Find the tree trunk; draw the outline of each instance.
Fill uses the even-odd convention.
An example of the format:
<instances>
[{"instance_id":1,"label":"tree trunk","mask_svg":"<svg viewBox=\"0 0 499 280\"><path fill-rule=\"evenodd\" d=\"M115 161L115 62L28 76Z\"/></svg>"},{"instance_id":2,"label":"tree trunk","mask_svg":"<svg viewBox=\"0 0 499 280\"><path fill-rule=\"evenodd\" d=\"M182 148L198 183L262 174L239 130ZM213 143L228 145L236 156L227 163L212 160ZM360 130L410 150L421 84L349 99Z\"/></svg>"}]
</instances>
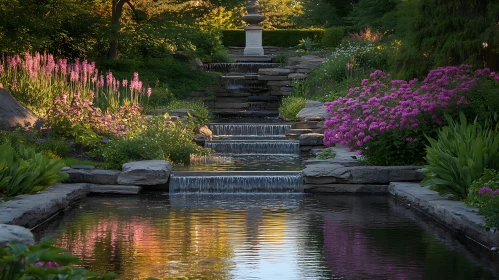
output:
<instances>
[{"instance_id":1,"label":"tree trunk","mask_svg":"<svg viewBox=\"0 0 499 280\"><path fill-rule=\"evenodd\" d=\"M120 22L123 11L123 7L125 3L125 0L112 0L112 20L110 44L108 55L108 59L118 59L119 43L119 38L121 26L121 22Z\"/></svg>"}]
</instances>

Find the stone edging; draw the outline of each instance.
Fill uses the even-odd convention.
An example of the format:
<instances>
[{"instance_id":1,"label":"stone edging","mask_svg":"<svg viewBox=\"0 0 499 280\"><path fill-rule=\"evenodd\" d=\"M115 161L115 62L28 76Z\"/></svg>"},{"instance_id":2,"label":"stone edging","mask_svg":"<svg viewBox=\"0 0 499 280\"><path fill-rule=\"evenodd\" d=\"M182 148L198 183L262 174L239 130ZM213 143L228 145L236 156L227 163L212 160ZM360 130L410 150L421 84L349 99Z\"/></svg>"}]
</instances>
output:
<instances>
[{"instance_id":1,"label":"stone edging","mask_svg":"<svg viewBox=\"0 0 499 280\"><path fill-rule=\"evenodd\" d=\"M62 210L68 207L74 202L82 199L91 193L133 194L137 194L141 191L141 187L136 186L98 185L83 183L77 184L54 184L45 190L33 195L19 195L8 201L0 204L0 243L0 247L11 241L17 241L29 245L34 243L33 236L29 230L37 226Z\"/></svg>"},{"instance_id":2,"label":"stone edging","mask_svg":"<svg viewBox=\"0 0 499 280\"><path fill-rule=\"evenodd\" d=\"M478 209L465 206L463 202L450 200L445 197L440 195L436 192L420 186L418 183L398 182L392 182L388 187L388 191L396 199L407 202L411 207L417 210L450 228L463 234L470 239L489 248L496 247L499 245L499 232L486 231L482 226L485 222L484 217L478 214Z\"/></svg>"}]
</instances>

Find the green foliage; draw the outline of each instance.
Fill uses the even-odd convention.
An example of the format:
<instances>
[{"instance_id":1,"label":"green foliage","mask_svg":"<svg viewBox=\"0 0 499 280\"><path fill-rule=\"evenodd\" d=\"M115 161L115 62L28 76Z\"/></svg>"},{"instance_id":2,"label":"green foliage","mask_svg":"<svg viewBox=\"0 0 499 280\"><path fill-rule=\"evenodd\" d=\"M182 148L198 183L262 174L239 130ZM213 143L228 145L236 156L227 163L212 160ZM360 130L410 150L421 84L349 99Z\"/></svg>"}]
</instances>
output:
<instances>
[{"instance_id":1,"label":"green foliage","mask_svg":"<svg viewBox=\"0 0 499 280\"><path fill-rule=\"evenodd\" d=\"M344 28L339 26L334 26L336 27L331 27L326 29L324 33L324 35L322 39L322 45L326 47L330 47L335 48L339 46L340 45L345 33Z\"/></svg>"},{"instance_id":2,"label":"green foliage","mask_svg":"<svg viewBox=\"0 0 499 280\"><path fill-rule=\"evenodd\" d=\"M318 154L317 152L317 158L321 160L334 159L336 155L332 149L330 148L329 148L321 150Z\"/></svg>"},{"instance_id":3,"label":"green foliage","mask_svg":"<svg viewBox=\"0 0 499 280\"><path fill-rule=\"evenodd\" d=\"M358 3L353 6L353 9L347 19L347 22L350 24L349 29L356 31L366 28L368 26L375 28L377 28L380 26L379 19L386 13L393 10L398 2L402 0L359 0Z\"/></svg>"},{"instance_id":4,"label":"green foliage","mask_svg":"<svg viewBox=\"0 0 499 280\"><path fill-rule=\"evenodd\" d=\"M420 131L410 130L392 131L379 135L362 147L362 154L367 164L385 166L421 165L425 162L423 159L426 153L425 148L426 141L424 141L424 137Z\"/></svg>"},{"instance_id":5,"label":"green foliage","mask_svg":"<svg viewBox=\"0 0 499 280\"><path fill-rule=\"evenodd\" d=\"M38 244L30 247L23 244L15 243L9 243L6 248L0 248L0 279L18 279L57 280L61 280L108 279L115 279L117 275L113 273L108 274L103 276L97 273L90 272L85 269L72 267L73 264L79 264L78 257L67 253L62 249L54 246L52 241L43 241Z\"/></svg>"},{"instance_id":6,"label":"green foliage","mask_svg":"<svg viewBox=\"0 0 499 280\"><path fill-rule=\"evenodd\" d=\"M485 169L483 175L472 183L466 202L468 205L479 208L479 213L485 216L486 222L485 226L499 231L499 172L495 170Z\"/></svg>"},{"instance_id":7,"label":"green foliage","mask_svg":"<svg viewBox=\"0 0 499 280\"><path fill-rule=\"evenodd\" d=\"M482 126L476 120L472 123L468 123L465 116L461 113L459 123L451 119L447 115L448 126L444 127L439 131L437 140L428 137L430 145L427 149L427 153L426 157L427 163L422 171L425 177L421 185L430 186L441 194L452 194L459 198L466 198L469 192L472 182L480 178L486 168L499 170L499 133L486 125Z\"/></svg>"},{"instance_id":8,"label":"green foliage","mask_svg":"<svg viewBox=\"0 0 499 280\"><path fill-rule=\"evenodd\" d=\"M159 143L158 144L157 139L150 139L141 135L128 139L119 139L111 141L106 145L103 151L104 164L106 168L120 170L122 165L127 162L145 160L164 159L164 154Z\"/></svg>"},{"instance_id":9,"label":"green foliage","mask_svg":"<svg viewBox=\"0 0 499 280\"><path fill-rule=\"evenodd\" d=\"M117 79L127 78L132 72L139 72L144 85L153 86L153 91L148 103L143 105L149 107L165 106L174 98L181 99L187 97L192 91L203 91L210 85L216 82L216 75L195 69L186 61L177 60L169 56L162 58L128 59L108 60L97 60L97 66L102 69L109 69Z\"/></svg>"},{"instance_id":10,"label":"green foliage","mask_svg":"<svg viewBox=\"0 0 499 280\"><path fill-rule=\"evenodd\" d=\"M306 54L313 50L317 44L311 39L308 37L307 37L300 40L298 45L297 46L297 50L304 51Z\"/></svg>"},{"instance_id":11,"label":"green foliage","mask_svg":"<svg viewBox=\"0 0 499 280\"><path fill-rule=\"evenodd\" d=\"M52 135L47 135L43 133L36 130L26 131L16 130L14 131L0 131L0 144L10 143L12 147L16 148L21 146L35 149L36 152L39 152L51 158L66 157L72 150L72 142Z\"/></svg>"},{"instance_id":12,"label":"green foliage","mask_svg":"<svg viewBox=\"0 0 499 280\"><path fill-rule=\"evenodd\" d=\"M65 165L58 159L51 159L40 153L36 153L34 149L30 148L19 147L19 153L8 142L0 146L0 194L8 196L13 196L21 194L30 194L45 189L56 182L67 178L68 174L58 172Z\"/></svg>"},{"instance_id":13,"label":"green foliage","mask_svg":"<svg viewBox=\"0 0 499 280\"><path fill-rule=\"evenodd\" d=\"M477 84L477 85L470 89L469 93L466 98L468 102L468 106L464 107L464 112L467 117L472 118L477 117L479 123L484 123L488 120L493 119L495 114L499 113L499 88L497 85L497 81L493 81L493 79L481 79Z\"/></svg>"},{"instance_id":14,"label":"green foliage","mask_svg":"<svg viewBox=\"0 0 499 280\"><path fill-rule=\"evenodd\" d=\"M133 161L154 159L167 160L176 164L186 164L190 162L190 155L203 155L208 151L198 146L193 142L194 136L194 124L179 121L175 122L168 121L168 117L161 116L150 119L141 131L132 137L111 141L104 147L103 152L104 161L107 168L120 169L122 164L128 162Z\"/></svg>"},{"instance_id":15,"label":"green foliage","mask_svg":"<svg viewBox=\"0 0 499 280\"><path fill-rule=\"evenodd\" d=\"M297 46L303 38L311 38L315 42L320 42L324 34L324 30L318 29L312 29L308 30L264 30L262 34L263 44L265 46L292 47ZM222 37L223 45L227 47L230 46L241 47L245 46L245 30L222 30Z\"/></svg>"},{"instance_id":16,"label":"green foliage","mask_svg":"<svg viewBox=\"0 0 499 280\"><path fill-rule=\"evenodd\" d=\"M195 111L194 115L192 116L202 120L206 120L210 117L210 113L208 108L203 102L199 101L194 101L176 100L171 101L166 107L166 109L170 110L183 109L191 109Z\"/></svg>"},{"instance_id":17,"label":"green foliage","mask_svg":"<svg viewBox=\"0 0 499 280\"><path fill-rule=\"evenodd\" d=\"M305 98L301 97L287 96L289 97L284 97L280 106L279 109L280 114L285 118L291 121L295 121L296 120L296 116L300 110L304 108L307 100Z\"/></svg>"}]
</instances>

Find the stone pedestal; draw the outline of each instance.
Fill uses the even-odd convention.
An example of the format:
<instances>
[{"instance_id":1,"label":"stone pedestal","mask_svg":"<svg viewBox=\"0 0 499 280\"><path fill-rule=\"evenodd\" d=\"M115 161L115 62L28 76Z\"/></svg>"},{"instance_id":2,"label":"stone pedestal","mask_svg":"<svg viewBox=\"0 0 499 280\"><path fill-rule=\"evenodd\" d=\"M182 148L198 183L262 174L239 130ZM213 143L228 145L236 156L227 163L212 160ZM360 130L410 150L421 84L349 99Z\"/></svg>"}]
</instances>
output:
<instances>
[{"instance_id":1,"label":"stone pedestal","mask_svg":"<svg viewBox=\"0 0 499 280\"><path fill-rule=\"evenodd\" d=\"M249 25L251 26L245 27L246 39L246 45L244 51L244 55L247 56L263 56L264 54L264 50L262 46L262 33L263 27L254 25Z\"/></svg>"}]
</instances>

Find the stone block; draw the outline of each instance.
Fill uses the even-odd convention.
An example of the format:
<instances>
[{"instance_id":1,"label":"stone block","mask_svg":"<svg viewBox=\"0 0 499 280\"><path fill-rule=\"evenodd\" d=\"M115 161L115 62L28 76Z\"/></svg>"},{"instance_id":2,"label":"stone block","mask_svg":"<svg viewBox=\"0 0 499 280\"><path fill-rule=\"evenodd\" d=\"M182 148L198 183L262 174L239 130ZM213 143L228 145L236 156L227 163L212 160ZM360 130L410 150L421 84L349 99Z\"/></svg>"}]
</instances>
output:
<instances>
[{"instance_id":1,"label":"stone block","mask_svg":"<svg viewBox=\"0 0 499 280\"><path fill-rule=\"evenodd\" d=\"M284 81L288 80L288 76L273 76L263 75L259 75L258 78L258 80L271 81Z\"/></svg>"},{"instance_id":2,"label":"stone block","mask_svg":"<svg viewBox=\"0 0 499 280\"><path fill-rule=\"evenodd\" d=\"M267 85L270 86L291 86L292 84L293 83L289 80L285 80L287 81L271 81L267 82Z\"/></svg>"},{"instance_id":3,"label":"stone block","mask_svg":"<svg viewBox=\"0 0 499 280\"><path fill-rule=\"evenodd\" d=\"M300 135L305 134L312 133L312 130L310 129L290 129L286 131L286 135Z\"/></svg>"},{"instance_id":4,"label":"stone block","mask_svg":"<svg viewBox=\"0 0 499 280\"><path fill-rule=\"evenodd\" d=\"M319 107L323 106L323 103L318 101L308 100L307 100L304 108L310 108Z\"/></svg>"},{"instance_id":5,"label":"stone block","mask_svg":"<svg viewBox=\"0 0 499 280\"><path fill-rule=\"evenodd\" d=\"M301 122L297 122L292 124L292 128L295 129L313 129L318 128L318 122L316 121L303 121Z\"/></svg>"},{"instance_id":6,"label":"stone block","mask_svg":"<svg viewBox=\"0 0 499 280\"><path fill-rule=\"evenodd\" d=\"M325 111L326 106L317 106L319 107L315 107L303 108L296 116L296 118L300 121L321 121L325 119L330 117Z\"/></svg>"},{"instance_id":7,"label":"stone block","mask_svg":"<svg viewBox=\"0 0 499 280\"><path fill-rule=\"evenodd\" d=\"M111 170L90 170L74 169L70 169L65 171L70 177L64 183L81 183L102 184L116 184L117 178L121 171Z\"/></svg>"},{"instance_id":8,"label":"stone block","mask_svg":"<svg viewBox=\"0 0 499 280\"><path fill-rule=\"evenodd\" d=\"M13 225L0 224L0 248L6 247L8 243L13 241L27 245L34 245L34 239L33 235L30 230L24 227Z\"/></svg>"},{"instance_id":9,"label":"stone block","mask_svg":"<svg viewBox=\"0 0 499 280\"><path fill-rule=\"evenodd\" d=\"M291 73L291 71L290 69L280 68L261 68L258 70L258 74L261 75L268 75L273 76L286 75Z\"/></svg>"},{"instance_id":10,"label":"stone block","mask_svg":"<svg viewBox=\"0 0 499 280\"><path fill-rule=\"evenodd\" d=\"M322 146L323 144L323 140L324 136L323 134L315 133L309 133L307 134L303 134L299 136L300 145L309 146Z\"/></svg>"},{"instance_id":11,"label":"stone block","mask_svg":"<svg viewBox=\"0 0 499 280\"><path fill-rule=\"evenodd\" d=\"M288 79L305 79L308 75L301 73L292 73L287 76Z\"/></svg>"},{"instance_id":12,"label":"stone block","mask_svg":"<svg viewBox=\"0 0 499 280\"><path fill-rule=\"evenodd\" d=\"M421 181L423 178L423 174L418 170L423 167L417 166L357 166L355 167L351 167L350 170L352 178L352 183L386 184L397 181Z\"/></svg>"},{"instance_id":13,"label":"stone block","mask_svg":"<svg viewBox=\"0 0 499 280\"><path fill-rule=\"evenodd\" d=\"M333 183L323 184L310 184L306 183L304 186L304 191L314 193L355 193L378 194L384 194L388 193L388 185L383 185L361 184L337 184Z\"/></svg>"},{"instance_id":14,"label":"stone block","mask_svg":"<svg viewBox=\"0 0 499 280\"><path fill-rule=\"evenodd\" d=\"M142 188L138 186L118 185L99 185L89 184L89 189L91 193L108 194L118 194L133 195L138 194L141 190Z\"/></svg>"},{"instance_id":15,"label":"stone block","mask_svg":"<svg viewBox=\"0 0 499 280\"><path fill-rule=\"evenodd\" d=\"M117 183L121 185L136 185L143 186L162 185L167 183L172 169L172 165L168 161L158 160L148 160L144 161L131 162L123 164L122 168L123 170L118 177Z\"/></svg>"}]
</instances>

